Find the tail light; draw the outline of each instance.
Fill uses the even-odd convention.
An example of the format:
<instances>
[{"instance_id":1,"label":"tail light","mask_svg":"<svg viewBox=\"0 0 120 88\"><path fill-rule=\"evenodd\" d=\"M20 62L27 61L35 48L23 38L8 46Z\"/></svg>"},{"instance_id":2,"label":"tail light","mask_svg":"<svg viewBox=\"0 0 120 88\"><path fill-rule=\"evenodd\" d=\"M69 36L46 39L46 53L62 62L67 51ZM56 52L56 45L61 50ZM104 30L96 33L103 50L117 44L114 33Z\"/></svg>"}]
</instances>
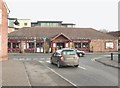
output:
<instances>
[{"instance_id":1,"label":"tail light","mask_svg":"<svg viewBox=\"0 0 120 88\"><path fill-rule=\"evenodd\" d=\"M62 61L64 61L64 57L62 55L61 60Z\"/></svg>"},{"instance_id":2,"label":"tail light","mask_svg":"<svg viewBox=\"0 0 120 88\"><path fill-rule=\"evenodd\" d=\"M77 56L74 58L79 59L79 57Z\"/></svg>"}]
</instances>

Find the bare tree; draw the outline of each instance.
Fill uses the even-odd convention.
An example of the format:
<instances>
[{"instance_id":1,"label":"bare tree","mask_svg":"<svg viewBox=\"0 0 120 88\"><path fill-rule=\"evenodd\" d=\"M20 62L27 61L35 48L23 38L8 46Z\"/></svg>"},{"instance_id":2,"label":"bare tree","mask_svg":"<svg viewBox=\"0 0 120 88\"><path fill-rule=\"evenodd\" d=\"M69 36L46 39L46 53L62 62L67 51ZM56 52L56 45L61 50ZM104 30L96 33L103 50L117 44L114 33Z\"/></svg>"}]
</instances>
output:
<instances>
[{"instance_id":1,"label":"bare tree","mask_svg":"<svg viewBox=\"0 0 120 88\"><path fill-rule=\"evenodd\" d=\"M110 31L106 29L100 29L99 31L106 33L108 33Z\"/></svg>"}]
</instances>

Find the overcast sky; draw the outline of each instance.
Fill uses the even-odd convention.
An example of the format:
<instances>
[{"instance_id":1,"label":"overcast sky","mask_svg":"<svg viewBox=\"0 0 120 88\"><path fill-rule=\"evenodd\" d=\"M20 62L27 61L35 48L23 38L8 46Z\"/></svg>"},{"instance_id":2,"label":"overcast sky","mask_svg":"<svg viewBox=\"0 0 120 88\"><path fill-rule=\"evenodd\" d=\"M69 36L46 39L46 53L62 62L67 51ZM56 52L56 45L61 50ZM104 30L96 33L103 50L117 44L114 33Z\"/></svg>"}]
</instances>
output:
<instances>
[{"instance_id":1,"label":"overcast sky","mask_svg":"<svg viewBox=\"0 0 120 88\"><path fill-rule=\"evenodd\" d=\"M118 29L118 1L120 0L5 0L10 10L10 12L9 17L14 18L14 17L20 19L30 19L33 21L42 21L46 20L63 21L63 23L75 23L76 25L76 27L85 28L93 28L98 30L103 29L105 29L111 31L117 31Z\"/></svg>"}]
</instances>

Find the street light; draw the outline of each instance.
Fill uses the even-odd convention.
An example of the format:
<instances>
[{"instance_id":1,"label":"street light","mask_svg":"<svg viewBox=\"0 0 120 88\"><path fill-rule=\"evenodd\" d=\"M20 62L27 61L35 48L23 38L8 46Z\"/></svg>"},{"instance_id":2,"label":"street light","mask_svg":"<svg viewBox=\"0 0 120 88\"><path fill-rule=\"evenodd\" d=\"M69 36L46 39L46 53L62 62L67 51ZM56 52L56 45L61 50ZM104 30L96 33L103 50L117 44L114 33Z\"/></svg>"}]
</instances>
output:
<instances>
[{"instance_id":1,"label":"street light","mask_svg":"<svg viewBox=\"0 0 120 88\"><path fill-rule=\"evenodd\" d=\"M19 25L19 23L17 19L16 19L14 23L15 25Z\"/></svg>"},{"instance_id":2,"label":"street light","mask_svg":"<svg viewBox=\"0 0 120 88\"><path fill-rule=\"evenodd\" d=\"M44 42L44 54L45 52L45 46L46 38L47 37L43 38Z\"/></svg>"},{"instance_id":3,"label":"street light","mask_svg":"<svg viewBox=\"0 0 120 88\"><path fill-rule=\"evenodd\" d=\"M34 52L35 54L36 46L36 39L38 38L34 37Z\"/></svg>"},{"instance_id":4,"label":"street light","mask_svg":"<svg viewBox=\"0 0 120 88\"><path fill-rule=\"evenodd\" d=\"M19 25L19 23L17 19L18 18L7 18L10 20L16 20L13 22L15 25Z\"/></svg>"}]
</instances>

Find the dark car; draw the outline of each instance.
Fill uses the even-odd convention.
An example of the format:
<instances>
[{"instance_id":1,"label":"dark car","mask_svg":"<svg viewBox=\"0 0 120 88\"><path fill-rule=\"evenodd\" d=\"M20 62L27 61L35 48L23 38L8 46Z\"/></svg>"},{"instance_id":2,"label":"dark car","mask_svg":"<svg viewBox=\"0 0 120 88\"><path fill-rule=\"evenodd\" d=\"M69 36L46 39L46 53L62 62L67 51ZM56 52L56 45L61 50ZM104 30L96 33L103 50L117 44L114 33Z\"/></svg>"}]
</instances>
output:
<instances>
[{"instance_id":1,"label":"dark car","mask_svg":"<svg viewBox=\"0 0 120 88\"><path fill-rule=\"evenodd\" d=\"M64 48L60 50L58 50L54 53L52 55L50 60L51 64L57 64L58 69L59 68L63 66L68 66L69 65L77 67L79 66L79 58L75 50L74 49Z\"/></svg>"}]
</instances>

